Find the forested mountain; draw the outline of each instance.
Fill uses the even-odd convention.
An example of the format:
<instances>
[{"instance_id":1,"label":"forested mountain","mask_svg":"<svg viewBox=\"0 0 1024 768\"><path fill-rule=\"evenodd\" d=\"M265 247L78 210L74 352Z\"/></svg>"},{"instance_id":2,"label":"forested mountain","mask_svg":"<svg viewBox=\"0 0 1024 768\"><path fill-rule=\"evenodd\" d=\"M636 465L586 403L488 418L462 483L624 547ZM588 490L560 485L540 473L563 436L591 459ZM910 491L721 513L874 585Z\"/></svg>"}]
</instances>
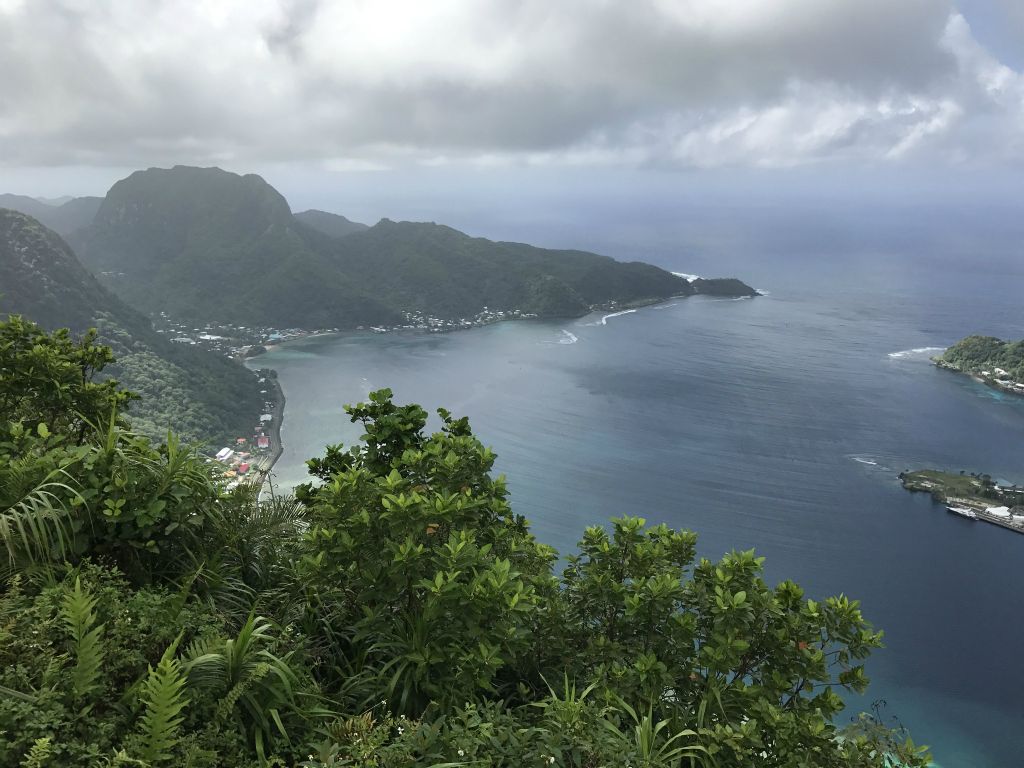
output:
<instances>
[{"instance_id":1,"label":"forested mountain","mask_svg":"<svg viewBox=\"0 0 1024 768\"><path fill-rule=\"evenodd\" d=\"M83 262L126 301L147 311L164 310L178 317L252 325L316 328L397 322L401 316L343 274L330 250L333 239L294 220L286 200L258 175L241 176L213 168L177 168L139 171L112 186L92 225L72 241Z\"/></svg>"},{"instance_id":2,"label":"forested mountain","mask_svg":"<svg viewBox=\"0 0 1024 768\"><path fill-rule=\"evenodd\" d=\"M103 201L102 197L61 198L54 201L46 201L22 195L0 194L0 208L8 208L31 216L59 234L66 237L75 231L91 224Z\"/></svg>"},{"instance_id":3,"label":"forested mountain","mask_svg":"<svg viewBox=\"0 0 1024 768\"><path fill-rule=\"evenodd\" d=\"M66 327L79 334L92 326L98 329L102 341L113 348L118 363L109 370L123 385L143 396L141 401L132 404L129 415L136 429L155 438L163 435L169 427L187 439L221 439L249 432L263 401L252 373L227 359L204 351L174 344L154 332L148 319L110 293L84 268L64 241L36 220L16 211L0 209L0 317L18 313L48 329Z\"/></svg>"},{"instance_id":4,"label":"forested mountain","mask_svg":"<svg viewBox=\"0 0 1024 768\"><path fill-rule=\"evenodd\" d=\"M319 231L332 237L342 237L368 229L368 225L352 221L341 215L317 210L309 210L294 214L295 219Z\"/></svg>"},{"instance_id":5,"label":"forested mountain","mask_svg":"<svg viewBox=\"0 0 1024 768\"><path fill-rule=\"evenodd\" d=\"M544 316L576 316L595 306L644 302L700 292L753 295L753 290L738 281L691 283L659 268L578 251L556 251L477 238L434 224L382 221L372 227L337 237L353 224L346 219L315 211L293 216L285 199L258 175L239 176L216 168L177 167L136 172L110 189L91 226L78 232L72 242L84 262L128 302L146 311L163 310L182 318L263 326L320 328L392 323L401 320L403 311L416 311L448 319L474 316L482 310L519 310Z\"/></svg>"}]
</instances>

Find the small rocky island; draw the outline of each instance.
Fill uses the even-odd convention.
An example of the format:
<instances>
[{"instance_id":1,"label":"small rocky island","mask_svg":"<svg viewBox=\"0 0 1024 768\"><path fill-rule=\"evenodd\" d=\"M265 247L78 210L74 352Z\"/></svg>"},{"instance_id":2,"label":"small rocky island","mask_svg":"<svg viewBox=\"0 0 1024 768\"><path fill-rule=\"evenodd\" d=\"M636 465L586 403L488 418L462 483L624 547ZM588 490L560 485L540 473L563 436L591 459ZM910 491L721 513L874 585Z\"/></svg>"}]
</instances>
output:
<instances>
[{"instance_id":1,"label":"small rocky island","mask_svg":"<svg viewBox=\"0 0 1024 768\"><path fill-rule=\"evenodd\" d=\"M998 484L989 475L961 472L956 474L930 469L903 472L899 476L904 488L912 492L928 492L936 502L945 506L949 512L970 520L981 520L1024 534L1024 486Z\"/></svg>"},{"instance_id":2,"label":"small rocky island","mask_svg":"<svg viewBox=\"0 0 1024 768\"><path fill-rule=\"evenodd\" d=\"M934 363L941 368L969 375L988 386L1018 395L1024 395L1024 340L1015 342L1005 341L995 337L974 335L964 338L949 348L940 356L933 358Z\"/></svg>"}]
</instances>

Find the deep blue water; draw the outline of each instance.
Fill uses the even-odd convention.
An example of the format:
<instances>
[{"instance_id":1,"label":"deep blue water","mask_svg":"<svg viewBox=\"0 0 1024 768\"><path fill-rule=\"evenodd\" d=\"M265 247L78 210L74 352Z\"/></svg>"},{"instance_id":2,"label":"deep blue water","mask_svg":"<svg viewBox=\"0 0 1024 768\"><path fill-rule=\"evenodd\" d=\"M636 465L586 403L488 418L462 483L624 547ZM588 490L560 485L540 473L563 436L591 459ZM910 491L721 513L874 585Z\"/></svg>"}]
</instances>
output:
<instances>
[{"instance_id":1,"label":"deep blue water","mask_svg":"<svg viewBox=\"0 0 1024 768\"><path fill-rule=\"evenodd\" d=\"M571 549L585 526L627 513L698 532L700 553L714 558L733 548L755 548L766 557L769 580L794 579L815 595L844 592L861 600L867 617L886 632L887 648L870 660L871 698L885 697L889 716L898 716L944 767L1003 768L1020 765L1024 751L1024 536L950 515L924 497L903 492L895 476L901 469L927 466L985 471L1003 479L1024 481L1024 398L1011 398L929 365L927 352L904 351L945 345L970 332L1024 337L1021 303L1024 267L1010 255L965 258L956 243L925 256L908 256L909 247L851 253L764 255L751 248L726 261L724 248L685 257L657 246L616 255L650 258L671 268L705 274L737 274L770 294L753 300L686 299L601 321L600 314L573 321L510 323L446 335L356 334L291 342L255 362L277 368L288 401L277 480L286 487L304 479L302 462L330 442L350 442L359 435L340 408L388 385L399 399L470 416L475 432L499 453L499 469L507 474L515 509L531 518L536 536L565 552Z\"/></svg>"}]
</instances>

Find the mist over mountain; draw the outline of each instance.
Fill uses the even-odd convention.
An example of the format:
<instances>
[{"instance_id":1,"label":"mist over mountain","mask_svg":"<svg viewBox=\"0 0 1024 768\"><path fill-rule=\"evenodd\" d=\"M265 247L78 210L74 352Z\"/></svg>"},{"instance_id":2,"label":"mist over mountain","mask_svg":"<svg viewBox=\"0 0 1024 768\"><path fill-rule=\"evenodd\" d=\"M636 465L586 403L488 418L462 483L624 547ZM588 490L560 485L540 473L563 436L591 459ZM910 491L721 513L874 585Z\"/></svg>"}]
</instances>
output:
<instances>
[{"instance_id":1,"label":"mist over mountain","mask_svg":"<svg viewBox=\"0 0 1024 768\"><path fill-rule=\"evenodd\" d=\"M15 210L33 217L62 236L67 237L77 230L92 223L103 201L102 197L61 197L50 200L12 194L0 194L0 207Z\"/></svg>"},{"instance_id":2,"label":"mist over mountain","mask_svg":"<svg viewBox=\"0 0 1024 768\"><path fill-rule=\"evenodd\" d=\"M31 217L12 210L0 209L0 317L18 313L48 329L67 327L77 334L95 326L103 343L113 347L118 363L107 371L128 389L142 395L142 399L130 407L129 416L137 430L159 439L169 427L188 439L218 439L248 432L262 402L253 374L222 356L169 342L153 330L149 320L108 291L79 261L65 242L56 234Z\"/></svg>"}]
</instances>

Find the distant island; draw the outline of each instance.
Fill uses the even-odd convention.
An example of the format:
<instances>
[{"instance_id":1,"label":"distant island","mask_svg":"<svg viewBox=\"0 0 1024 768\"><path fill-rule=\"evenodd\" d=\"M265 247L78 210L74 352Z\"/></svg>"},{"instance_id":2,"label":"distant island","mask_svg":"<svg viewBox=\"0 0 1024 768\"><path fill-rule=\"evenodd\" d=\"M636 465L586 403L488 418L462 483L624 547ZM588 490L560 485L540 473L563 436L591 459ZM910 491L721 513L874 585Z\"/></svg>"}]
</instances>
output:
<instances>
[{"instance_id":1,"label":"distant island","mask_svg":"<svg viewBox=\"0 0 1024 768\"><path fill-rule=\"evenodd\" d=\"M988 474L968 473L952 473L931 469L902 472L899 477L904 488L912 492L929 493L936 502L945 506L948 511L967 519L988 522L1024 534L1024 486L997 484Z\"/></svg>"},{"instance_id":2,"label":"distant island","mask_svg":"<svg viewBox=\"0 0 1024 768\"><path fill-rule=\"evenodd\" d=\"M1015 394L1024 395L1024 340L1012 342L989 336L972 335L961 340L933 359L936 365L942 368L969 375L991 387Z\"/></svg>"}]
</instances>

